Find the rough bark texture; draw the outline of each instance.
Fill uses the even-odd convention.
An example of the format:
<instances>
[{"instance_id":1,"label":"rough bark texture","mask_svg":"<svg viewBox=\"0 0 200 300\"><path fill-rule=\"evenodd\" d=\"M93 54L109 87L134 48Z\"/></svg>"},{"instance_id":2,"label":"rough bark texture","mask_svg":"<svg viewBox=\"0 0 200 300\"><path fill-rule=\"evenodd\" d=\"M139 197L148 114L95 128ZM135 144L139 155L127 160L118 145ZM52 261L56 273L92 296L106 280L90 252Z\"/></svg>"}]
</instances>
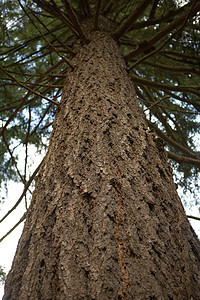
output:
<instances>
[{"instance_id":1,"label":"rough bark texture","mask_svg":"<svg viewBox=\"0 0 200 300\"><path fill-rule=\"evenodd\" d=\"M106 33L94 32L91 36L91 41L80 48L73 62L77 66L67 77L61 105L56 115L48 153L36 181L36 186L23 233L18 246L12 269L7 278L4 300L13 299L66 299L181 299L200 299L200 280L199 276L200 264L200 248L196 237L187 220L172 177L172 172L164 151L162 142L149 131L142 111L138 104L133 86L128 76L125 63L118 46Z\"/></svg>"}]
</instances>

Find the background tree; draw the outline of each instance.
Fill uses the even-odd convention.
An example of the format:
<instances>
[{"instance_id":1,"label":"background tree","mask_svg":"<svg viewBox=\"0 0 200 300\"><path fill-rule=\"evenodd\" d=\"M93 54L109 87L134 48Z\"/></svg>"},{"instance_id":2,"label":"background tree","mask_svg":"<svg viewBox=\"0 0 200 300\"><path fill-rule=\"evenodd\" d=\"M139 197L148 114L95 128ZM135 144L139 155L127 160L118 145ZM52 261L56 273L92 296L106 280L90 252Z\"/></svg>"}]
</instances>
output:
<instances>
[{"instance_id":1,"label":"background tree","mask_svg":"<svg viewBox=\"0 0 200 300\"><path fill-rule=\"evenodd\" d=\"M199 287L198 279L199 255L199 246L184 216L171 179L171 173L163 151L163 140L167 146L168 157L176 162L178 170L184 173L184 184L196 176L200 163L195 137L198 132L199 96L199 59L198 54L200 1L191 1L185 4L174 1L54 1L31 1L3 2L1 22L3 42L1 48L1 104L2 121L1 138L2 181L20 178L25 187L22 195L15 205L2 220L20 203L39 169L38 167L31 178L27 179L28 146L34 144L40 149L47 141L56 109L56 115L49 150L38 175L37 186L29 212L25 229L20 242L13 269L7 283L7 297L37 297L49 298L64 297L69 293L73 297L119 297L123 298L144 295L153 299L164 297L179 299L191 297L198 299ZM69 230L71 237L81 233L89 246L97 247L98 251L85 250L73 244L71 254L61 255L66 237L59 238L59 229L63 232L62 222L72 216L62 213L62 206L79 212ZM65 289L58 279L61 275L54 270L63 269L58 258L66 260L63 273L68 276L66 264L70 265L70 286ZM18 168L15 148L22 144L25 148L25 163L23 175ZM98 206L99 195L107 201L107 218L101 218L102 206ZM28 293L23 287L30 278L27 274L31 269L33 276ZM102 106L102 115L95 112L102 99L110 104ZM136 230L139 241L132 241L128 233ZM102 235L96 233L99 224L107 235L104 242ZM94 167L96 163L103 173L99 180ZM51 262L46 260L50 243L54 245L50 253ZM160 280L167 276L166 285L162 291ZM139 285L141 275L143 279L141 286L135 290L133 282ZM163 199L158 209L154 199ZM107 263L109 255L118 263ZM16 278L16 286L11 290L12 278ZM34 268L31 264L35 259L34 255L39 255ZM70 204L65 203L69 196L75 201ZM134 85L140 107L135 102ZM63 100L59 106L60 96L64 86ZM163 257L165 252L168 267L164 266ZM132 221L134 215L138 215L135 227ZM41 242L36 242L34 235L42 237ZM43 224L39 222L45 212L46 217ZM178 267L172 264L177 255ZM111 244L115 236L117 248ZM172 268L175 276L168 276ZM146 259L148 267L140 261ZM89 207L82 210L86 201ZM120 157L123 157L124 163L120 165ZM126 198L131 201L123 206ZM147 192L150 183L152 193ZM171 234L167 238L166 227ZM79 295L76 288L82 286ZM79 258L76 263L72 254ZM144 187L144 196L139 192ZM103 250L106 256L102 263ZM92 133L87 129L95 127ZM55 204L53 200L58 198L59 202ZM142 208L137 201L143 201ZM177 286L177 279L183 283ZM91 268L100 270L102 265L102 273ZM132 208L132 202L138 203ZM50 269L50 278L46 273ZM98 99L94 106L93 99ZM32 246L37 243L37 250ZM116 174L111 176L111 170ZM151 286L155 280L156 286ZM187 257L190 264L186 264ZM177 213L178 219L174 222ZM124 191L126 187L128 196Z\"/></svg>"}]
</instances>

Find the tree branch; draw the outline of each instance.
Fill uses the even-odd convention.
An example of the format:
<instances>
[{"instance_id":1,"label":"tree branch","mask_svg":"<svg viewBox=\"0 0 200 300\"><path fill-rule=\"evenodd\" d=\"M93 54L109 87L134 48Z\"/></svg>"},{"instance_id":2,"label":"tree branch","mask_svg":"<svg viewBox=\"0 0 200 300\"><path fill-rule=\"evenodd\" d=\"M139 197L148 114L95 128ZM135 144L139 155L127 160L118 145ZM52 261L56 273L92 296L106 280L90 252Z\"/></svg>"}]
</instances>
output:
<instances>
[{"instance_id":1,"label":"tree branch","mask_svg":"<svg viewBox=\"0 0 200 300\"><path fill-rule=\"evenodd\" d=\"M53 101L55 100L50 99L44 95L41 94L35 91L28 86L21 82L20 82L17 80L12 76L5 70L0 66L0 70L1 70L11 78L12 78L13 82L14 81L20 86L24 88L34 94L40 97L45 99L50 102L58 106L59 104L60 103Z\"/></svg>"},{"instance_id":2,"label":"tree branch","mask_svg":"<svg viewBox=\"0 0 200 300\"><path fill-rule=\"evenodd\" d=\"M39 6L43 9L48 12L56 18L60 20L63 23L69 27L73 33L77 36L79 36L78 32L76 30L71 22L67 17L58 7L54 1L54 5L49 4L47 1L43 0L35 0L35 1L38 5Z\"/></svg>"},{"instance_id":3,"label":"tree branch","mask_svg":"<svg viewBox=\"0 0 200 300\"><path fill-rule=\"evenodd\" d=\"M145 109L144 112L151 109L155 106L156 106L161 102L166 99L170 98L170 96L164 96L164 97L156 101L154 102L156 103L154 103Z\"/></svg>"},{"instance_id":4,"label":"tree branch","mask_svg":"<svg viewBox=\"0 0 200 300\"><path fill-rule=\"evenodd\" d=\"M144 56L135 62L129 69L129 71L135 67L138 64L145 60L151 56L152 56L160 51L172 38L184 28L186 21L187 23L187 18L185 18L185 21L180 28L179 28L170 36L156 49L152 51L152 50ZM147 46L144 42L143 45L139 46L138 49L135 50L131 52L126 55L125 54L125 59L127 59L131 53L135 55L139 53L140 53L143 48L146 49Z\"/></svg>"},{"instance_id":5,"label":"tree branch","mask_svg":"<svg viewBox=\"0 0 200 300\"><path fill-rule=\"evenodd\" d=\"M99 28L99 23L98 25L100 11L101 9L101 0L97 0L96 7L96 9L94 17L94 30L98 30Z\"/></svg>"},{"instance_id":6,"label":"tree branch","mask_svg":"<svg viewBox=\"0 0 200 300\"><path fill-rule=\"evenodd\" d=\"M24 182L26 185L27 179L26 181L27 177L27 171L28 155L28 146L30 133L31 127L31 120L32 118L31 113L31 109L30 104L28 107L29 113L28 126L25 139L24 143L25 145L25 154L24 171ZM27 202L26 193L25 195L25 206L27 210Z\"/></svg>"},{"instance_id":7,"label":"tree branch","mask_svg":"<svg viewBox=\"0 0 200 300\"><path fill-rule=\"evenodd\" d=\"M142 29L149 26L159 24L166 22L172 22L172 18L176 17L179 14L189 9L191 5L191 3L189 3L175 10L170 10L166 15L159 18L155 18L153 19L149 18L147 21L143 21L135 23L131 26L129 31L135 30Z\"/></svg>"},{"instance_id":8,"label":"tree branch","mask_svg":"<svg viewBox=\"0 0 200 300\"><path fill-rule=\"evenodd\" d=\"M200 75L200 69L195 68L186 66L178 66L162 64L151 61L145 60L147 61L140 61L140 63L154 67L165 70L169 70L167 71L178 73L176 72L185 73L192 73L198 75ZM130 61L137 62L140 60L134 59L133 59ZM129 71L131 68L130 66L130 68Z\"/></svg>"},{"instance_id":9,"label":"tree branch","mask_svg":"<svg viewBox=\"0 0 200 300\"><path fill-rule=\"evenodd\" d=\"M171 97L180 101L183 102L187 103L193 106L196 110L200 112L200 104L197 102L195 102L189 99L184 98L186 97L181 97L169 91L166 92L166 93L171 96Z\"/></svg>"},{"instance_id":10,"label":"tree branch","mask_svg":"<svg viewBox=\"0 0 200 300\"><path fill-rule=\"evenodd\" d=\"M37 30L40 34L41 36L47 43L58 55L59 56L66 61L68 65L72 68L73 71L74 67L68 59L58 52L56 48L54 47L52 43L49 42L47 38L46 38L42 32L32 19L28 13L26 11L20 1L21 0L18 0L19 3L22 9L29 19L33 25ZM35 15L31 12L31 13L40 23L40 19Z\"/></svg>"},{"instance_id":11,"label":"tree branch","mask_svg":"<svg viewBox=\"0 0 200 300\"><path fill-rule=\"evenodd\" d=\"M176 141L176 138L175 133L172 129L170 125L163 116L162 112L157 108L154 109L154 105L156 101L153 95L149 89L148 87L144 86L142 87L149 100L146 101L146 98L144 98L144 99L148 105L151 105L153 103L152 107L152 111L155 116L162 124L166 130L169 136ZM144 97L142 93L141 95L143 97Z\"/></svg>"},{"instance_id":12,"label":"tree branch","mask_svg":"<svg viewBox=\"0 0 200 300\"><path fill-rule=\"evenodd\" d=\"M80 6L85 14L90 17L91 17L91 13L89 1L87 0L81 0L80 2Z\"/></svg>"},{"instance_id":13,"label":"tree branch","mask_svg":"<svg viewBox=\"0 0 200 300\"><path fill-rule=\"evenodd\" d=\"M26 85L29 86L43 87L58 88L63 88L63 85L65 84L50 84L52 85L48 84L44 84L46 83L41 84L37 83L32 83L30 82ZM20 86L18 85L20 84L16 83L10 82L12 83L6 83L0 85L3 86L5 85L8 86L14 86L12 85L16 86Z\"/></svg>"},{"instance_id":14,"label":"tree branch","mask_svg":"<svg viewBox=\"0 0 200 300\"><path fill-rule=\"evenodd\" d=\"M199 86L184 86L180 85L176 86L174 84L174 86L162 83L158 83L147 79L144 79L136 75L132 75L132 73L130 76L132 79L134 83L138 83L139 84L148 86L152 88L152 87L157 88L160 90L167 91L174 91L185 92L189 92L197 95L200 96L200 91L199 93L200 88L200 84Z\"/></svg>"},{"instance_id":15,"label":"tree branch","mask_svg":"<svg viewBox=\"0 0 200 300\"><path fill-rule=\"evenodd\" d=\"M200 57L196 55L192 55L178 52L179 51L169 50L164 50L159 53L161 54L165 54L163 55L168 54L174 56L176 56L188 59L194 59L198 61L200 61Z\"/></svg>"},{"instance_id":16,"label":"tree branch","mask_svg":"<svg viewBox=\"0 0 200 300\"><path fill-rule=\"evenodd\" d=\"M200 218L198 217L193 216L189 215L186 216L189 218L190 218L200 221Z\"/></svg>"},{"instance_id":17,"label":"tree branch","mask_svg":"<svg viewBox=\"0 0 200 300\"><path fill-rule=\"evenodd\" d=\"M191 158L199 162L200 163L199 157L194 153L192 152L188 149L184 147L180 144L164 134L157 126L154 122L153 124L150 120L147 120L148 125L151 129L155 130L156 134L161 138L168 144L172 146L176 149L180 151L188 156L188 158Z\"/></svg>"},{"instance_id":18,"label":"tree branch","mask_svg":"<svg viewBox=\"0 0 200 300\"><path fill-rule=\"evenodd\" d=\"M138 18L144 11L147 7L152 1L153 0L143 0L142 2L129 16L118 28L118 29L111 34L112 36L115 40L119 40L121 36L127 32L130 27Z\"/></svg>"},{"instance_id":19,"label":"tree branch","mask_svg":"<svg viewBox=\"0 0 200 300\"><path fill-rule=\"evenodd\" d=\"M26 216L26 211L24 214L20 219L7 233L1 238L0 237L0 242L2 242L15 228L19 226L17 225L21 225L19 224L21 223L25 220Z\"/></svg>"},{"instance_id":20,"label":"tree branch","mask_svg":"<svg viewBox=\"0 0 200 300\"><path fill-rule=\"evenodd\" d=\"M149 16L150 19L153 19L155 15L156 10L159 2L159 0L154 0L154 2L151 9Z\"/></svg>"},{"instance_id":21,"label":"tree branch","mask_svg":"<svg viewBox=\"0 0 200 300\"><path fill-rule=\"evenodd\" d=\"M137 55L143 51L149 51L153 48L154 44L161 40L164 37L168 34L172 32L173 30L181 25L181 27L177 30L175 31L176 35L185 25L189 17L191 17L197 13L200 9L200 3L196 3L198 4L194 5L191 7L189 12L188 12L176 19L168 25L166 26L157 33L148 41L141 43L139 47L137 49L130 52L125 55L125 57L127 60ZM169 37L170 40L173 37Z\"/></svg>"},{"instance_id":22,"label":"tree branch","mask_svg":"<svg viewBox=\"0 0 200 300\"><path fill-rule=\"evenodd\" d=\"M166 151L168 155L168 158L172 159L172 160L177 162L181 164L189 164L194 165L198 167L200 167L200 158L198 159L196 159L192 158L179 155L177 155L171 152L167 151Z\"/></svg>"},{"instance_id":23,"label":"tree branch","mask_svg":"<svg viewBox=\"0 0 200 300\"><path fill-rule=\"evenodd\" d=\"M17 171L17 175L18 174L20 178L23 183L24 185L25 183L25 181L19 170L17 166L17 164L13 155L12 151L11 151L8 143L3 133L2 136L2 137L8 151L11 157L11 159Z\"/></svg>"},{"instance_id":24,"label":"tree branch","mask_svg":"<svg viewBox=\"0 0 200 300\"><path fill-rule=\"evenodd\" d=\"M87 41L87 39L79 21L75 13L68 0L61 0L64 4L66 8L66 9L68 12L71 19L71 21L76 31L78 32L81 39L81 40L86 41Z\"/></svg>"},{"instance_id":25,"label":"tree branch","mask_svg":"<svg viewBox=\"0 0 200 300\"><path fill-rule=\"evenodd\" d=\"M58 39L58 37L52 32L54 31L49 30L47 26L42 22L40 18L38 18L36 14L31 10L31 11L34 16L40 23L48 32L48 33L54 37L54 39L58 41L58 43L62 45L65 50L66 48L67 52L68 52L73 55L75 55L74 51L64 43ZM44 33L43 36L44 38Z\"/></svg>"},{"instance_id":26,"label":"tree branch","mask_svg":"<svg viewBox=\"0 0 200 300\"><path fill-rule=\"evenodd\" d=\"M12 212L13 212L20 203L25 195L30 185L34 179L40 168L44 160L44 158L35 170L28 181L27 182L24 188L23 192L15 204L4 216L0 221L0 223L4 221L10 214Z\"/></svg>"},{"instance_id":27,"label":"tree branch","mask_svg":"<svg viewBox=\"0 0 200 300\"><path fill-rule=\"evenodd\" d=\"M0 132L0 136L4 134L4 132L9 124L14 118L19 111L25 106L23 105L29 105L33 102L37 100L38 96L32 97L34 98L28 101L27 100L30 94L31 94L29 90L26 95L22 98L20 103L19 104L16 108L16 109L9 117L5 124L2 128ZM36 82L40 82L47 76L49 76L49 73L56 69L61 64L62 64L64 60L62 58L61 60L57 62L50 67L42 74L40 76L36 81ZM47 93L50 89L51 88L47 88L44 92L45 93ZM10 73L8 70L7 73ZM65 71L64 69L63 72Z\"/></svg>"}]
</instances>

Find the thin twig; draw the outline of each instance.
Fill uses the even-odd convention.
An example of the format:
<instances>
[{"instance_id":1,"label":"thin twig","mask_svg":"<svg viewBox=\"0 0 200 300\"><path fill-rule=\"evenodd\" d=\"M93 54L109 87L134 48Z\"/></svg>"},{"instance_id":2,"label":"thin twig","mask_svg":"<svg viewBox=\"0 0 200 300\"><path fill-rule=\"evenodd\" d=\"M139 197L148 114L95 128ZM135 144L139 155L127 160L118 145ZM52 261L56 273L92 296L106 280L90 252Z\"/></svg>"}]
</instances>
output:
<instances>
[{"instance_id":1,"label":"thin twig","mask_svg":"<svg viewBox=\"0 0 200 300\"><path fill-rule=\"evenodd\" d=\"M144 110L144 112L151 109L153 107L158 104L164 100L171 97L167 96L164 96L164 97L158 100L154 103L148 107L146 107L148 108Z\"/></svg>"},{"instance_id":2,"label":"thin twig","mask_svg":"<svg viewBox=\"0 0 200 300\"><path fill-rule=\"evenodd\" d=\"M43 83L45 84L33 83L29 82L27 86L32 86L43 87L58 88L63 88L64 84L50 84L52 85L47 84ZM2 86L6 85L7 86L16 86L20 85L18 83L8 82L9 83L5 83L0 86Z\"/></svg>"},{"instance_id":3,"label":"thin twig","mask_svg":"<svg viewBox=\"0 0 200 300\"><path fill-rule=\"evenodd\" d=\"M40 97L45 99L50 102L58 106L59 106L59 103L56 102L50 99L44 95L41 94L35 91L23 83L18 81L5 70L0 66L0 69L11 78L13 78L11 79L18 83L18 85L24 88L34 94Z\"/></svg>"},{"instance_id":4,"label":"thin twig","mask_svg":"<svg viewBox=\"0 0 200 300\"><path fill-rule=\"evenodd\" d=\"M22 98L20 103L19 104L16 108L16 109L9 117L5 124L2 128L0 132L0 136L4 134L4 132L9 124L14 118L19 111L25 106L23 105L29 105L35 101L39 97L32 97L34 98L28 101L27 100L30 94L30 89L27 94ZM61 60L57 62L46 70L36 81L37 82L41 82L43 79L44 78L49 75L49 73L56 69L61 64L62 64L64 60L62 58ZM43 92L47 93L50 89L50 87ZM6 72L9 73L9 71ZM64 69L63 72L65 71Z\"/></svg>"},{"instance_id":5,"label":"thin twig","mask_svg":"<svg viewBox=\"0 0 200 300\"><path fill-rule=\"evenodd\" d=\"M11 157L11 159L17 171L17 173L19 176L22 182L25 184L25 182L24 178L21 174L19 170L16 162L12 152L10 149L9 145L3 133L2 137L8 151Z\"/></svg>"},{"instance_id":6,"label":"thin twig","mask_svg":"<svg viewBox=\"0 0 200 300\"><path fill-rule=\"evenodd\" d=\"M20 203L25 195L29 187L34 179L40 168L44 160L44 158L35 170L28 181L27 182L24 188L23 192L15 204L4 216L0 221L0 223L4 221L16 208Z\"/></svg>"},{"instance_id":7,"label":"thin twig","mask_svg":"<svg viewBox=\"0 0 200 300\"><path fill-rule=\"evenodd\" d=\"M200 217L190 216L192 215L187 215L188 218L190 218L200 221Z\"/></svg>"},{"instance_id":8,"label":"thin twig","mask_svg":"<svg viewBox=\"0 0 200 300\"><path fill-rule=\"evenodd\" d=\"M13 231L15 231L13 230L17 227L25 220L26 216L26 211L24 214L20 219L7 233L1 238L0 237L0 242L1 242Z\"/></svg>"},{"instance_id":9,"label":"thin twig","mask_svg":"<svg viewBox=\"0 0 200 300\"><path fill-rule=\"evenodd\" d=\"M31 126L31 111L30 104L28 107L29 113L28 128L26 133L25 142L24 140L25 148L25 156L24 171L24 183L26 184L27 169L28 157L28 144L30 132ZM25 206L27 210L27 199L25 194Z\"/></svg>"}]
</instances>

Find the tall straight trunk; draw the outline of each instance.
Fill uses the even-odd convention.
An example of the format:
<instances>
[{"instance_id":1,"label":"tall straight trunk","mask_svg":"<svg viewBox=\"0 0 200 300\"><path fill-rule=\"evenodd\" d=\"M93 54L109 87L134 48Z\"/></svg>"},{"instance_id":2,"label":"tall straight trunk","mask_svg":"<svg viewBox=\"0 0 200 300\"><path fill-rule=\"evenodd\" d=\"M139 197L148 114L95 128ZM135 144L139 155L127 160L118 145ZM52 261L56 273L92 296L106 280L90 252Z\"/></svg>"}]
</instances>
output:
<instances>
[{"instance_id":1,"label":"tall straight trunk","mask_svg":"<svg viewBox=\"0 0 200 300\"><path fill-rule=\"evenodd\" d=\"M196 237L188 222L172 178L172 171L166 157L161 140L155 138L154 134L148 130L143 113L138 103L132 83L128 76L125 63L118 46L107 33L93 32L89 43L80 47L73 63L77 67L67 75L61 105L56 114L48 152L36 181L36 185L23 233L21 237L11 271L7 279L4 299L60 299L175 299L200 299L200 248Z\"/></svg>"}]
</instances>

